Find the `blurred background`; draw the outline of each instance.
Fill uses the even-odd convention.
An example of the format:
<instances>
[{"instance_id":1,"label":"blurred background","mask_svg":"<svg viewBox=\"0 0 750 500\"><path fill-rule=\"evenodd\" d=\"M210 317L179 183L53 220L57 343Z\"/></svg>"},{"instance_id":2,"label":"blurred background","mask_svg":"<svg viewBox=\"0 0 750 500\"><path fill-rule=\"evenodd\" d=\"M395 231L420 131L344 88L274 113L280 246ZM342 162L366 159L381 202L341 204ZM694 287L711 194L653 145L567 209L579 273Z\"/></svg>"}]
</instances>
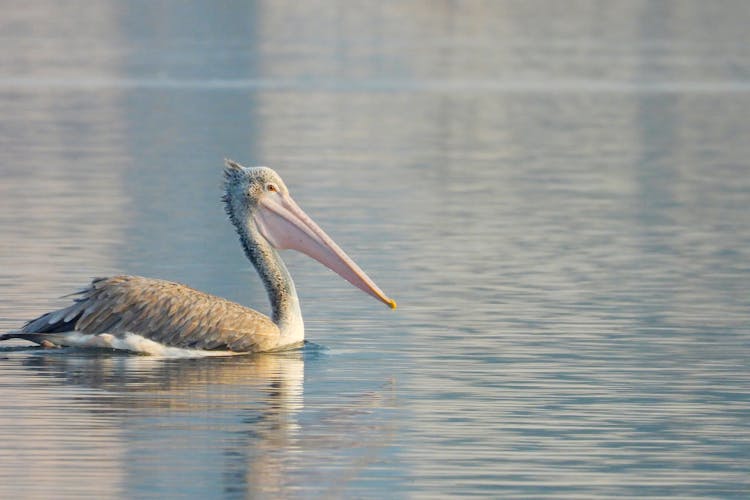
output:
<instances>
[{"instance_id":1,"label":"blurred background","mask_svg":"<svg viewBox=\"0 0 750 500\"><path fill-rule=\"evenodd\" d=\"M0 64L0 332L68 301L59 297L81 287L93 276L127 273L175 280L268 312L266 293L243 255L219 200L223 158L276 168L301 206L400 304L393 313L314 262L295 254L284 254L300 293L310 345L295 354L224 359L162 360L107 353L37 350L21 340L5 344L0 359L0 495L276 497L572 496L744 497L750 489L750 140L750 4L744 1L332 1L1 1Z\"/></svg>"}]
</instances>

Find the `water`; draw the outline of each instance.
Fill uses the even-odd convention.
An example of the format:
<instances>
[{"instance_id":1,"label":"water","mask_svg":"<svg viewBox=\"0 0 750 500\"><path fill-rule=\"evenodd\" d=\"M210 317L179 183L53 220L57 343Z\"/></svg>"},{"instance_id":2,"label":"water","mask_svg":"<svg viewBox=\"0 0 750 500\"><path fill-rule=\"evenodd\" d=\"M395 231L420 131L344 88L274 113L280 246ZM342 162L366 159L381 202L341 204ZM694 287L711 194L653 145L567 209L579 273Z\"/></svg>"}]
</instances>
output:
<instances>
[{"instance_id":1,"label":"water","mask_svg":"<svg viewBox=\"0 0 750 500\"><path fill-rule=\"evenodd\" d=\"M295 254L285 255L300 291L310 344L301 352L220 359L161 359L99 352L38 350L21 341L5 344L0 354L0 498L9 497L453 497L746 497L750 491L750 174L750 84L749 8L745 2L463 2L363 3L227 2L216 5L134 1L71 4L6 2L0 25L0 235L0 331L15 328L26 319L65 303L60 297L97 276L123 272L172 279L267 311L265 294L244 257L218 202L222 158L273 166L282 174L298 202L400 303L395 313L348 285L321 266Z\"/></svg>"}]
</instances>

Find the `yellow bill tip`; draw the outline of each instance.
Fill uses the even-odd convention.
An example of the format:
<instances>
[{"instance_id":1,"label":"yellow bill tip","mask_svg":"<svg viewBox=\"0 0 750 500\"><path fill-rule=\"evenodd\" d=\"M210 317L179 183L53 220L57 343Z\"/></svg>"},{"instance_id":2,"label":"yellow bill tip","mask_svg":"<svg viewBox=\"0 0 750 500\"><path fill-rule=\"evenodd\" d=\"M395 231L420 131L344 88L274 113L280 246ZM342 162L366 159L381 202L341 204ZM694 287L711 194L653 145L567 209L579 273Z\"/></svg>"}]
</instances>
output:
<instances>
[{"instance_id":1,"label":"yellow bill tip","mask_svg":"<svg viewBox=\"0 0 750 500\"><path fill-rule=\"evenodd\" d=\"M388 301L387 303L390 308L395 310L397 307L397 306L396 302L392 299L388 299Z\"/></svg>"}]
</instances>

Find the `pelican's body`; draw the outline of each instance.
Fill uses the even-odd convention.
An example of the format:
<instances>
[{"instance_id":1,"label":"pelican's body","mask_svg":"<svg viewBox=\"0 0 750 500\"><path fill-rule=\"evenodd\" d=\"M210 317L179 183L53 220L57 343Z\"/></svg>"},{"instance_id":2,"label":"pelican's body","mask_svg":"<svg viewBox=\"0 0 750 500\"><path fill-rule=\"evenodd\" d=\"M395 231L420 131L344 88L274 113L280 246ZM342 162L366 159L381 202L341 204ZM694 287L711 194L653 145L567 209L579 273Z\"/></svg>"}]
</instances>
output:
<instances>
[{"instance_id":1,"label":"pelican's body","mask_svg":"<svg viewBox=\"0 0 750 500\"><path fill-rule=\"evenodd\" d=\"M303 252L326 265L356 286L392 307L396 305L370 279L293 201L279 176L267 167L246 168L228 160L225 172L225 208L240 237L245 253L257 270L266 288L272 307L271 317L230 301L172 282L135 276L120 276L94 279L88 287L76 293L73 304L30 321L19 330L0 335L0 340L22 338L44 345L69 345L107 347L154 353L173 348L226 353L264 352L292 347L304 341L304 327L299 303L292 279L276 249L292 248Z\"/></svg>"}]
</instances>

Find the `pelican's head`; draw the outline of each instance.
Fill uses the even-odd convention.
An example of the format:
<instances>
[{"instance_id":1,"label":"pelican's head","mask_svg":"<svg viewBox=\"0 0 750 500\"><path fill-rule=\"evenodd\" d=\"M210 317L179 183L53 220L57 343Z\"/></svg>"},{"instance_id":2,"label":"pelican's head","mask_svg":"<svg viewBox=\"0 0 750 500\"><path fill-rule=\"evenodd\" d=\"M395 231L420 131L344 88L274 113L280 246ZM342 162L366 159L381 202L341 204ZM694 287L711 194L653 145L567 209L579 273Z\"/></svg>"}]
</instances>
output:
<instances>
[{"instance_id":1,"label":"pelican's head","mask_svg":"<svg viewBox=\"0 0 750 500\"><path fill-rule=\"evenodd\" d=\"M357 287L393 308L397 307L395 301L387 297L356 263L296 204L280 176L273 170L267 167L244 167L230 160L226 160L224 201L226 210L233 223L241 233L258 234L276 249L293 249L301 252L320 262Z\"/></svg>"}]
</instances>

